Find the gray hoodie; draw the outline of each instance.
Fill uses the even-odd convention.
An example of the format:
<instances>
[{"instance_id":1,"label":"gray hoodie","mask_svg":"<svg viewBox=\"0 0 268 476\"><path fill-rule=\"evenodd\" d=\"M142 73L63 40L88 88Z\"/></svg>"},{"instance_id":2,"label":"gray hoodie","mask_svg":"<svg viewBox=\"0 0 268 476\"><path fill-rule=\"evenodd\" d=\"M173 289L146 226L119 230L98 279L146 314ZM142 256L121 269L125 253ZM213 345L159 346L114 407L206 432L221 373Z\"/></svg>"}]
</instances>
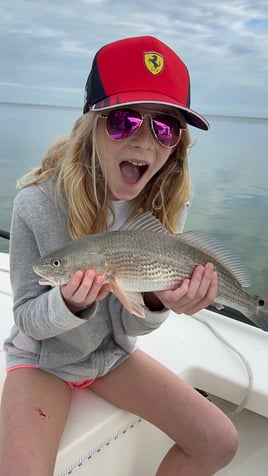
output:
<instances>
[{"instance_id":1,"label":"gray hoodie","mask_svg":"<svg viewBox=\"0 0 268 476\"><path fill-rule=\"evenodd\" d=\"M45 370L67 381L77 382L102 376L123 362L136 348L136 336L148 333L159 327L169 314L165 308L162 312L152 312L147 308L145 319L140 318L128 312L117 299L115 295L111 293L103 300L77 315L72 314L65 304L58 286L54 288L39 285L39 278L32 269L32 264L40 258L71 241L67 226L67 216L65 211L57 206L54 196L52 181L44 181L41 186L31 186L19 192L14 202L11 230L10 255L10 263L11 281L14 299L14 325L9 336L5 341L7 369L18 365L31 365Z\"/></svg>"}]
</instances>

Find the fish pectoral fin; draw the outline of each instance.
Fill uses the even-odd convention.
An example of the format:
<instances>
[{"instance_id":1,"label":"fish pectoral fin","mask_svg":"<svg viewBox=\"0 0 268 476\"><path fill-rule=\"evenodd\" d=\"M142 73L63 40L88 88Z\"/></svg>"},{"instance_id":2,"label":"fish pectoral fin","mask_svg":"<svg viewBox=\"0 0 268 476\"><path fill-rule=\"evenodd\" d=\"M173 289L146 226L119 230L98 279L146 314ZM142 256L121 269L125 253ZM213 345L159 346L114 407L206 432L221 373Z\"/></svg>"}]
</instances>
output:
<instances>
[{"instance_id":1,"label":"fish pectoral fin","mask_svg":"<svg viewBox=\"0 0 268 476\"><path fill-rule=\"evenodd\" d=\"M224 307L221 303L215 302L211 305L214 307L218 310L220 310L224 309Z\"/></svg>"},{"instance_id":2,"label":"fish pectoral fin","mask_svg":"<svg viewBox=\"0 0 268 476\"><path fill-rule=\"evenodd\" d=\"M145 318L144 301L141 293L139 292L125 292L125 297L126 295L128 307L125 305L126 308L129 312L134 314L139 317L144 318Z\"/></svg>"},{"instance_id":3,"label":"fish pectoral fin","mask_svg":"<svg viewBox=\"0 0 268 476\"><path fill-rule=\"evenodd\" d=\"M124 307L131 313L143 318L145 317L144 302L142 295L140 292L127 291L123 289L123 287L114 279L109 280L112 291L117 297Z\"/></svg>"}]
</instances>

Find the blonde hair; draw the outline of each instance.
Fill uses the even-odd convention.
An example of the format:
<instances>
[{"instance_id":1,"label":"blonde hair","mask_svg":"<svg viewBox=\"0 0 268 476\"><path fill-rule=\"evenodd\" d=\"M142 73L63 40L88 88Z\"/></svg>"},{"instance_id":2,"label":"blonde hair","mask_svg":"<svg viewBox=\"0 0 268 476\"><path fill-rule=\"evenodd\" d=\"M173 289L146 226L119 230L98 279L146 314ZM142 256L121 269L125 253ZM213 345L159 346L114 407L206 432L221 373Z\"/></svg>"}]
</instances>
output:
<instances>
[{"instance_id":1,"label":"blonde hair","mask_svg":"<svg viewBox=\"0 0 268 476\"><path fill-rule=\"evenodd\" d=\"M96 132L97 122L100 114L95 112L89 112L76 120L70 135L62 137L52 143L40 165L22 177L18 183L18 187L22 188L32 185L37 185L51 177L55 182L55 191L58 202L62 202L62 197L66 197L68 212L68 226L71 237L75 239L107 229L107 221L108 209L112 211L107 196L107 185L98 156L96 138ZM185 202L190 198L190 183L188 165L188 152L191 144L188 129L182 131L181 140L164 165L147 184L144 189L135 200L135 208L133 212L133 216L150 210L172 234L178 231L178 221Z\"/></svg>"}]
</instances>

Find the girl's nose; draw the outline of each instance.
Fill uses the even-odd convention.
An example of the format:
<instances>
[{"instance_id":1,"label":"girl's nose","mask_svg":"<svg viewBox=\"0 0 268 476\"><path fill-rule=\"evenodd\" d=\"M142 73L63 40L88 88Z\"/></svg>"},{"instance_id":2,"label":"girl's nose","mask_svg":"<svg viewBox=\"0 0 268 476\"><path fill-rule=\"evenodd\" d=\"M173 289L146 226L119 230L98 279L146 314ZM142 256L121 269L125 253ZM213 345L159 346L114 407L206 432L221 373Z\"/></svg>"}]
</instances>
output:
<instances>
[{"instance_id":1,"label":"girl's nose","mask_svg":"<svg viewBox=\"0 0 268 476\"><path fill-rule=\"evenodd\" d=\"M155 143L155 139L153 133L151 129L150 118L147 116L145 116L141 126L140 127L131 138L132 138L132 144L133 142L136 147L144 147L148 148L152 147Z\"/></svg>"}]
</instances>

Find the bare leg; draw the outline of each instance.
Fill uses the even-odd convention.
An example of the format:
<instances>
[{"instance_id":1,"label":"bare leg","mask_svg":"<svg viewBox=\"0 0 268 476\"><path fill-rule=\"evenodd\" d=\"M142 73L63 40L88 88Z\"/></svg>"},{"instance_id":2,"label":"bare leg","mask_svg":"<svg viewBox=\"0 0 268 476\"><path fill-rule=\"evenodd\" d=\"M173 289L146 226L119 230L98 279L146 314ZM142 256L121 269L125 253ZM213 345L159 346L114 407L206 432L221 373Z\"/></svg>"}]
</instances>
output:
<instances>
[{"instance_id":1,"label":"bare leg","mask_svg":"<svg viewBox=\"0 0 268 476\"><path fill-rule=\"evenodd\" d=\"M155 425L171 437L175 443L162 462L156 476L210 476L220 469L228 464L236 452L238 441L237 433L231 422L219 409L177 376L142 351L138 350L133 354L120 366L105 376L95 381L91 387L93 391L121 408L138 415Z\"/></svg>"},{"instance_id":2,"label":"bare leg","mask_svg":"<svg viewBox=\"0 0 268 476\"><path fill-rule=\"evenodd\" d=\"M68 413L71 399L71 391L65 382L54 376L39 369L15 369L7 375L3 391L0 416L0 475L5 476L52 476L59 443Z\"/></svg>"}]
</instances>

